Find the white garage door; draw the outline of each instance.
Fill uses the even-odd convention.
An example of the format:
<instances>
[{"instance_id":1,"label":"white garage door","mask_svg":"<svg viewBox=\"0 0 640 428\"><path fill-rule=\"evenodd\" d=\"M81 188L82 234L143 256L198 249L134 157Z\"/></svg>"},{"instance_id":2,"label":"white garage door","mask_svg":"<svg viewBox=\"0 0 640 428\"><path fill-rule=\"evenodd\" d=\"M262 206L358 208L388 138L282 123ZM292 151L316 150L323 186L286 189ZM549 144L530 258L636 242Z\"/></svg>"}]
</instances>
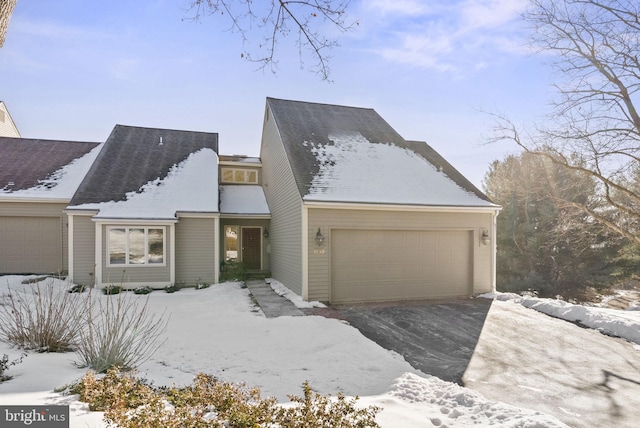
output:
<instances>
[{"instance_id":1,"label":"white garage door","mask_svg":"<svg viewBox=\"0 0 640 428\"><path fill-rule=\"evenodd\" d=\"M418 231L374 230L332 230L331 270L332 280L331 301L335 303L435 298L440 297L467 296L471 294L472 286L472 233L468 231Z\"/></svg>"},{"instance_id":2,"label":"white garage door","mask_svg":"<svg viewBox=\"0 0 640 428\"><path fill-rule=\"evenodd\" d=\"M62 242L61 221L59 217L0 217L0 273L53 273L62 269Z\"/></svg>"}]
</instances>

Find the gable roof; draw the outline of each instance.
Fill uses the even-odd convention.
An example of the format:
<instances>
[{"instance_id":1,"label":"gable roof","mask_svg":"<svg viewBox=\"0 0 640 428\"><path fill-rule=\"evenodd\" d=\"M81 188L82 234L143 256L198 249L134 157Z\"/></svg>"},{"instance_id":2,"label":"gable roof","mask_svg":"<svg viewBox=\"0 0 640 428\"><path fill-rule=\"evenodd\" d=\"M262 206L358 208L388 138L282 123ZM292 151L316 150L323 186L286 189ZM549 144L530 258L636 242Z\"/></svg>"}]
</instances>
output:
<instances>
[{"instance_id":1,"label":"gable roof","mask_svg":"<svg viewBox=\"0 0 640 428\"><path fill-rule=\"evenodd\" d=\"M95 218L175 219L179 212L209 213L218 211L218 134L211 133L135 127L116 125L95 162L70 202L68 209L88 209L100 211Z\"/></svg>"},{"instance_id":2,"label":"gable roof","mask_svg":"<svg viewBox=\"0 0 640 428\"><path fill-rule=\"evenodd\" d=\"M487 197L426 143L404 140L374 109L323 104L267 98L267 109L274 121L283 143L301 197L307 201L344 202L452 206L495 206Z\"/></svg>"},{"instance_id":3,"label":"gable roof","mask_svg":"<svg viewBox=\"0 0 640 428\"><path fill-rule=\"evenodd\" d=\"M54 198L70 200L99 150L99 143L0 137L0 196Z\"/></svg>"},{"instance_id":4,"label":"gable roof","mask_svg":"<svg viewBox=\"0 0 640 428\"><path fill-rule=\"evenodd\" d=\"M0 101L0 136L13 137L21 137L20 133L11 116L6 105L3 101Z\"/></svg>"},{"instance_id":5,"label":"gable roof","mask_svg":"<svg viewBox=\"0 0 640 428\"><path fill-rule=\"evenodd\" d=\"M148 183L165 178L172 167L184 161L193 153L201 149L212 149L217 155L218 149L218 133L211 133L173 130L116 125L105 143L104 147L71 201L70 206L86 204L126 200L128 193L138 191ZM217 173L217 165L212 165L212 172Z\"/></svg>"}]
</instances>

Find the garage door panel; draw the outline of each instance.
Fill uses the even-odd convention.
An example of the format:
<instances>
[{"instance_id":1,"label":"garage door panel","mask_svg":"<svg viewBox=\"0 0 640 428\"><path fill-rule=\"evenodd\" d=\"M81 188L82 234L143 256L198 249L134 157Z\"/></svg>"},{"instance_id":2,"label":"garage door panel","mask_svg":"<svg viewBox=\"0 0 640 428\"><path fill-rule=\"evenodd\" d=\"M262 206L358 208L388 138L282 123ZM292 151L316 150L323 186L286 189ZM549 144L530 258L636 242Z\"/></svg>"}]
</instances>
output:
<instances>
[{"instance_id":1,"label":"garage door panel","mask_svg":"<svg viewBox=\"0 0 640 428\"><path fill-rule=\"evenodd\" d=\"M374 301L412 299L469 295L471 288L471 231L345 230L332 230L332 302Z\"/></svg>"},{"instance_id":2,"label":"garage door panel","mask_svg":"<svg viewBox=\"0 0 640 428\"><path fill-rule=\"evenodd\" d=\"M0 273L49 273L59 271L62 267L62 235L60 217L0 217Z\"/></svg>"}]
</instances>

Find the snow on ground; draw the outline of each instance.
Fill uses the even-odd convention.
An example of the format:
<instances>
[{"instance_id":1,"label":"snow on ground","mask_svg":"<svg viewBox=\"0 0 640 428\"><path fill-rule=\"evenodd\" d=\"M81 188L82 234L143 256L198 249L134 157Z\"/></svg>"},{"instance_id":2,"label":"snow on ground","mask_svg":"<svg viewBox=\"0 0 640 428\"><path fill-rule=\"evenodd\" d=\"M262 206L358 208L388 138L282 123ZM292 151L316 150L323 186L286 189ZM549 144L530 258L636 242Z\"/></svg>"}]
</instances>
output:
<instances>
[{"instance_id":1,"label":"snow on ground","mask_svg":"<svg viewBox=\"0 0 640 428\"><path fill-rule=\"evenodd\" d=\"M479 297L492 298L503 301L510 300L520 303L524 306L557 318L578 323L583 326L597 330L605 334L625 339L636 344L640 345L640 310L633 304L628 311L598 307L586 306L573 304L557 299L525 297L512 293L497 293L484 294Z\"/></svg>"},{"instance_id":2,"label":"snow on ground","mask_svg":"<svg viewBox=\"0 0 640 428\"><path fill-rule=\"evenodd\" d=\"M361 405L375 405L383 408L377 419L382 427L464 427L469 425L508 427L561 427L566 426L553 417L485 399L479 393L416 371L398 355L382 348L360 334L358 330L338 320L312 316L267 319L252 305L248 290L237 283L224 283L201 290L187 289L171 294L156 290L148 296L149 309L157 313L165 312L170 318L166 334L167 340L150 360L140 366L139 375L158 385L183 385L191 382L196 373L205 372L230 382L244 382L261 387L264 396L274 396L285 403L287 394L301 394L300 387L305 379L320 393L343 393L348 396L361 396ZM7 373L15 378L0 384L0 403L5 404L66 404L70 406L72 427L105 427L99 412L89 412L86 405L77 401L76 397L57 394L52 390L80 378L86 370L74 366L75 354L43 354L29 353L20 364L11 367ZM9 285L12 289L25 289L20 276L0 276L0 294L7 293ZM8 354L11 360L18 358L22 352L0 341L0 354ZM64 281L54 280L57 287L69 287ZM148 297L129 295L142 302ZM119 297L99 295L103 299L114 299Z\"/></svg>"},{"instance_id":3,"label":"snow on ground","mask_svg":"<svg viewBox=\"0 0 640 428\"><path fill-rule=\"evenodd\" d=\"M277 294L288 299L298 308L326 308L326 305L320 302L314 301L305 301L297 294L288 288L278 281L271 278L265 280Z\"/></svg>"}]
</instances>

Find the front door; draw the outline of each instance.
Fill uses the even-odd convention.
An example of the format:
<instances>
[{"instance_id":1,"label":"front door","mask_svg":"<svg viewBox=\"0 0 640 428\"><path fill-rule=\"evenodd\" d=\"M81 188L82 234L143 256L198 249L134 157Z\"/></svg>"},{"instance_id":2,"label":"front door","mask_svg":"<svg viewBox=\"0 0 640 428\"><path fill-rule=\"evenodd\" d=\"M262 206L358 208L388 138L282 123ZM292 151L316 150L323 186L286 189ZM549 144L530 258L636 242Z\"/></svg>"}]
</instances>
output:
<instances>
[{"instance_id":1,"label":"front door","mask_svg":"<svg viewBox=\"0 0 640 428\"><path fill-rule=\"evenodd\" d=\"M246 269L259 270L261 269L261 227L242 227L241 239L242 241L242 261Z\"/></svg>"}]
</instances>

